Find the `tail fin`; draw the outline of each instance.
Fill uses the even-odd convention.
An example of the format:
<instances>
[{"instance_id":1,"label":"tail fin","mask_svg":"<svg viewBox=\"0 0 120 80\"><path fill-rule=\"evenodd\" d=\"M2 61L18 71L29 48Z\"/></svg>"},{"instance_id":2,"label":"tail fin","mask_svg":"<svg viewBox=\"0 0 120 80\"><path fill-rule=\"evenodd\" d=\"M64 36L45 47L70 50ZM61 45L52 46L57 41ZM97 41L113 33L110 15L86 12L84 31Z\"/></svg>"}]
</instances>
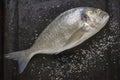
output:
<instances>
[{"instance_id":1,"label":"tail fin","mask_svg":"<svg viewBox=\"0 0 120 80\"><path fill-rule=\"evenodd\" d=\"M20 51L11 53L5 55L6 58L10 59L17 60L19 65L19 73L22 73L27 65L29 61L29 60L32 58L28 56L32 53L28 53L28 51L26 50L22 50L24 51Z\"/></svg>"}]
</instances>

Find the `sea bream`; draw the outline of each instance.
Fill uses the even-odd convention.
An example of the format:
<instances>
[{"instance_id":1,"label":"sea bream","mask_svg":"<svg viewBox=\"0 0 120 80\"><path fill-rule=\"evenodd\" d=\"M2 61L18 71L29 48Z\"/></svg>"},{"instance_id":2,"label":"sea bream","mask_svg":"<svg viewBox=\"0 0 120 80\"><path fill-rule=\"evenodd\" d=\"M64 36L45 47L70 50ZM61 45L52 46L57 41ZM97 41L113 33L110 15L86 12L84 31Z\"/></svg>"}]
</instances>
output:
<instances>
[{"instance_id":1,"label":"sea bream","mask_svg":"<svg viewBox=\"0 0 120 80\"><path fill-rule=\"evenodd\" d=\"M100 9L89 7L77 7L79 8L74 8L64 12L61 14L46 27L36 40L35 42L30 49L22 50L23 51L14 52L7 54L4 56L10 59L17 60L19 65L19 72L22 73L30 60L34 55L39 54L57 54L63 51L74 47L80 44L95 34L103 28L107 22L109 18L109 14L104 11Z\"/></svg>"}]
</instances>

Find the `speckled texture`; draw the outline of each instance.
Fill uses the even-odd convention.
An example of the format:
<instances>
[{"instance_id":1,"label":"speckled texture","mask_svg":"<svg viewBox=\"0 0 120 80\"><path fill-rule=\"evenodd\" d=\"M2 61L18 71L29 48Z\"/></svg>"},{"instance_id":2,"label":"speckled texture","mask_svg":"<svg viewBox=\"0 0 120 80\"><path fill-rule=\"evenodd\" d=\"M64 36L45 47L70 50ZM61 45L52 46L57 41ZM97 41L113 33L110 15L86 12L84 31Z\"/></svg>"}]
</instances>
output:
<instances>
[{"instance_id":1,"label":"speckled texture","mask_svg":"<svg viewBox=\"0 0 120 80\"><path fill-rule=\"evenodd\" d=\"M37 55L33 57L25 70L22 74L18 74L18 67L17 62L12 60L4 59L4 76L5 80L120 80L120 30L120 7L119 5L120 1L118 0L90 0L92 1L84 0L6 0L6 4L5 8L6 12L5 21L5 53L21 50L29 48L38 36L49 23L57 16L61 13L65 11L74 7L82 6L86 6L97 7L102 9L106 11L110 14L110 19L108 23L101 31L91 38L80 45L76 47L69 50L65 51L60 54L56 55Z\"/></svg>"},{"instance_id":2,"label":"speckled texture","mask_svg":"<svg viewBox=\"0 0 120 80\"><path fill-rule=\"evenodd\" d=\"M3 72L2 74L3 70L2 67L3 69L3 58L2 54L3 50L3 46L2 48L3 42L2 43L3 40L3 33L2 28L3 30L3 22L4 22L3 18L4 20L3 15L4 15L3 12L4 11L3 8L3 1L0 1L0 73L1 77L0 75L0 80L2 80L3 76Z\"/></svg>"}]
</instances>

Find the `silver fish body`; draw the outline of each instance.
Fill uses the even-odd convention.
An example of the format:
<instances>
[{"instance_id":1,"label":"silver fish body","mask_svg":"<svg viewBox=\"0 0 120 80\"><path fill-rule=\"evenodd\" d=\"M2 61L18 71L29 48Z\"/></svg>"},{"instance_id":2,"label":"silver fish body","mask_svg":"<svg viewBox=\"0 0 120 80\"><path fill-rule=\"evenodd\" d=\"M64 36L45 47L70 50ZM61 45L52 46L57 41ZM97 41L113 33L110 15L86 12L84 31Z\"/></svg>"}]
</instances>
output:
<instances>
[{"instance_id":1,"label":"silver fish body","mask_svg":"<svg viewBox=\"0 0 120 80\"><path fill-rule=\"evenodd\" d=\"M22 73L30 59L36 54L57 54L63 51L74 47L80 44L95 34L102 29L107 22L109 18L109 15L104 11L103 11L100 9L88 7L77 7L79 8L74 8L64 12L57 17L53 22L46 27L44 31L40 34L38 38L30 49L25 50L11 53L6 55L5 56L10 59L18 60L19 66L19 72Z\"/></svg>"}]
</instances>

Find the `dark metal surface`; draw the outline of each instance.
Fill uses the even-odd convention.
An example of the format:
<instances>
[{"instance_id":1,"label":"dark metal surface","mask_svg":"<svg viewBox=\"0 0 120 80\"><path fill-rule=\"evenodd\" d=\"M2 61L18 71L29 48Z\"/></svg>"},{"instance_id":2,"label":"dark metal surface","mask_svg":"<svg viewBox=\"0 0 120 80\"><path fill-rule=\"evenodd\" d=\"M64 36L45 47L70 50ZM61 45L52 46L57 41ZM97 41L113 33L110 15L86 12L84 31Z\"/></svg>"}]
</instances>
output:
<instances>
[{"instance_id":1,"label":"dark metal surface","mask_svg":"<svg viewBox=\"0 0 120 80\"><path fill-rule=\"evenodd\" d=\"M60 54L56 55L37 55L32 58L25 70L22 74L18 74L18 67L17 62L12 60L4 59L4 79L7 80L120 80L120 27L120 1L118 0L89 0L91 1L85 0L6 0L5 3L5 27L4 50L5 54L11 52L26 49L30 47L38 36L48 24L54 20L56 16L57 16L61 13L69 9L76 7L84 6L95 7L100 8L106 11L110 14L110 19L108 23L101 31L91 38L80 45L76 47L69 50L65 51Z\"/></svg>"},{"instance_id":2,"label":"dark metal surface","mask_svg":"<svg viewBox=\"0 0 120 80\"><path fill-rule=\"evenodd\" d=\"M3 41L2 43L3 39L3 25L4 21L3 16L4 18L3 11L4 13L3 5L3 1L0 1L0 80L2 80L3 76L3 58L2 54L3 52L3 46L2 48Z\"/></svg>"}]
</instances>

